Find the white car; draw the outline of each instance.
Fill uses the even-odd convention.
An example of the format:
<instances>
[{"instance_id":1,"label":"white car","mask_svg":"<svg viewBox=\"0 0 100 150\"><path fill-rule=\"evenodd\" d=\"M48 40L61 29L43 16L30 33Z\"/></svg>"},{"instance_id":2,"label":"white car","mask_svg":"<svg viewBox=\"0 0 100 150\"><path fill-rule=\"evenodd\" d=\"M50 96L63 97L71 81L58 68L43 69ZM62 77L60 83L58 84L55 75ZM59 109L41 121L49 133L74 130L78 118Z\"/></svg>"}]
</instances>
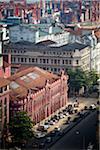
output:
<instances>
[{"instance_id":1,"label":"white car","mask_svg":"<svg viewBox=\"0 0 100 150\"><path fill-rule=\"evenodd\" d=\"M55 127L56 132L57 131L60 131L62 129L59 127Z\"/></svg>"},{"instance_id":2,"label":"white car","mask_svg":"<svg viewBox=\"0 0 100 150\"><path fill-rule=\"evenodd\" d=\"M92 104L89 106L93 108L91 109L96 109L96 105L95 104Z\"/></svg>"},{"instance_id":3,"label":"white car","mask_svg":"<svg viewBox=\"0 0 100 150\"><path fill-rule=\"evenodd\" d=\"M44 129L48 129L50 126L51 125L43 125Z\"/></svg>"},{"instance_id":4,"label":"white car","mask_svg":"<svg viewBox=\"0 0 100 150\"><path fill-rule=\"evenodd\" d=\"M40 132L38 132L33 135L37 138L45 137L45 134Z\"/></svg>"}]
</instances>

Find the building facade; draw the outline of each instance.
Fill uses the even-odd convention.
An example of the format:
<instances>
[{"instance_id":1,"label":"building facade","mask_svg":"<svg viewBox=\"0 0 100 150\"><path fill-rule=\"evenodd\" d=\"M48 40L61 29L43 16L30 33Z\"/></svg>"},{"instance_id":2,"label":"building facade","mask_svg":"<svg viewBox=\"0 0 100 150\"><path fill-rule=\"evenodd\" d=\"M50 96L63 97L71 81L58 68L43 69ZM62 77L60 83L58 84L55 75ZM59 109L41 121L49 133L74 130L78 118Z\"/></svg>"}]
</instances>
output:
<instances>
[{"instance_id":1,"label":"building facade","mask_svg":"<svg viewBox=\"0 0 100 150\"><path fill-rule=\"evenodd\" d=\"M11 115L13 115L17 113L15 112L22 111L26 111L31 118L31 120L37 123L51 115L53 113L61 108L67 104L68 100L67 94L68 92L68 87L67 83L68 77L64 75L64 74L63 70L60 76L58 76L41 69L37 67L27 67L27 68L20 71L14 75L9 78L10 84L10 88L12 92L10 93L11 101L10 107Z\"/></svg>"},{"instance_id":2,"label":"building facade","mask_svg":"<svg viewBox=\"0 0 100 150\"><path fill-rule=\"evenodd\" d=\"M3 134L3 129L4 131L5 127L9 122L9 99L10 101L9 96L9 91L10 93L9 85L9 81L5 78L7 78L11 75L10 72L11 74L10 62L11 64L10 57L11 59L10 55L6 54L8 55L4 55L3 53L2 42L3 42L2 31L0 34L0 146L1 144L1 138Z\"/></svg>"},{"instance_id":3,"label":"building facade","mask_svg":"<svg viewBox=\"0 0 100 150\"><path fill-rule=\"evenodd\" d=\"M5 124L6 126L7 124L8 122L9 124L9 91L10 93L9 86L9 81L8 80L4 78L0 78L0 136L3 130Z\"/></svg>"},{"instance_id":4,"label":"building facade","mask_svg":"<svg viewBox=\"0 0 100 150\"><path fill-rule=\"evenodd\" d=\"M57 45L47 46L48 42L51 43L50 41L46 42L47 43L43 42L39 44L41 45L25 44L12 44L4 47L6 53L11 50L12 60L12 64L16 64L17 65L19 64L32 66L32 65L40 67L44 69L55 73L59 73L62 69L65 70L66 73L69 68L70 68L74 69L78 67L80 67L84 69L85 70L90 70L90 48L86 45L78 43L71 43L61 46ZM16 69L14 68L12 68L12 72L16 71Z\"/></svg>"},{"instance_id":5,"label":"building facade","mask_svg":"<svg viewBox=\"0 0 100 150\"><path fill-rule=\"evenodd\" d=\"M69 41L69 37L70 33L68 32L64 32L64 31L61 27L57 26L58 25L53 26L50 24L39 24L35 25L31 24L22 24L20 25L11 27L9 31L9 34L10 42L14 43L21 42L25 42L38 43L43 41L50 40L60 44L63 43L68 43Z\"/></svg>"}]
</instances>

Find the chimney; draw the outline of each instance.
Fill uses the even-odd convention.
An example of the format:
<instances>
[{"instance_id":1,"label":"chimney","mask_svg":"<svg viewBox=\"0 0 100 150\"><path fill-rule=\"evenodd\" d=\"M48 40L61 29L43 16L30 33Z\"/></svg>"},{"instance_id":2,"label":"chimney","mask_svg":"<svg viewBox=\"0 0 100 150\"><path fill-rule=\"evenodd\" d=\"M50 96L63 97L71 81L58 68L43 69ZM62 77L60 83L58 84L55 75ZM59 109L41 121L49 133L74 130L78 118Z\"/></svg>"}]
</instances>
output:
<instances>
[{"instance_id":1,"label":"chimney","mask_svg":"<svg viewBox=\"0 0 100 150\"><path fill-rule=\"evenodd\" d=\"M36 44L39 38L39 31L40 30L36 31L35 36L35 42Z\"/></svg>"},{"instance_id":2,"label":"chimney","mask_svg":"<svg viewBox=\"0 0 100 150\"><path fill-rule=\"evenodd\" d=\"M49 34L52 34L52 26L50 26L49 29Z\"/></svg>"}]
</instances>

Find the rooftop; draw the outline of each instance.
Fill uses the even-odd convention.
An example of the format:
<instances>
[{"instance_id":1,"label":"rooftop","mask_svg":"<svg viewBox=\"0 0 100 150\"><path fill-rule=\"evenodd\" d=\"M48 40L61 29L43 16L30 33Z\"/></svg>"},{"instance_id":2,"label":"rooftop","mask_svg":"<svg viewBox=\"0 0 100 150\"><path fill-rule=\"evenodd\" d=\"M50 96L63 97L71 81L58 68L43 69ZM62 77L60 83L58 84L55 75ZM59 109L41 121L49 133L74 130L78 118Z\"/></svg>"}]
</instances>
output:
<instances>
[{"instance_id":1,"label":"rooftop","mask_svg":"<svg viewBox=\"0 0 100 150\"><path fill-rule=\"evenodd\" d=\"M11 96L12 98L14 95L14 99L20 97L18 98L22 97L26 97L28 93L28 90L32 90L32 93L34 93L45 87L46 82L48 79L50 83L51 83L57 80L58 78L59 80L59 76L55 75L44 70L37 67L27 67L23 68L18 72L7 79L10 81L10 88L12 89Z\"/></svg>"},{"instance_id":2,"label":"rooftop","mask_svg":"<svg viewBox=\"0 0 100 150\"><path fill-rule=\"evenodd\" d=\"M79 50L83 49L89 45L85 45L81 43L75 42L76 43L71 43L60 46L55 43L54 43L51 41L50 41L46 40L48 41L43 42L45 41L38 43L40 44L33 44L28 42L18 43L13 44L15 43L11 43L9 44L4 46L5 51L7 49L11 50L9 49L23 51L25 55L25 52L31 52L29 51L36 53L37 56L38 54L38 52L47 51L54 51L52 50L57 51L74 51L75 49L79 49Z\"/></svg>"},{"instance_id":3,"label":"rooftop","mask_svg":"<svg viewBox=\"0 0 100 150\"><path fill-rule=\"evenodd\" d=\"M51 48L56 49L60 49L64 51L72 51L77 50L75 49L81 50L88 46L88 45L81 44L81 43L76 42L74 43L69 43L65 45L58 47L56 47L56 43L54 47L51 46Z\"/></svg>"},{"instance_id":4,"label":"rooftop","mask_svg":"<svg viewBox=\"0 0 100 150\"><path fill-rule=\"evenodd\" d=\"M10 82L8 82L10 81L4 78L1 78L0 76L0 87L5 87L3 86L9 85Z\"/></svg>"}]
</instances>

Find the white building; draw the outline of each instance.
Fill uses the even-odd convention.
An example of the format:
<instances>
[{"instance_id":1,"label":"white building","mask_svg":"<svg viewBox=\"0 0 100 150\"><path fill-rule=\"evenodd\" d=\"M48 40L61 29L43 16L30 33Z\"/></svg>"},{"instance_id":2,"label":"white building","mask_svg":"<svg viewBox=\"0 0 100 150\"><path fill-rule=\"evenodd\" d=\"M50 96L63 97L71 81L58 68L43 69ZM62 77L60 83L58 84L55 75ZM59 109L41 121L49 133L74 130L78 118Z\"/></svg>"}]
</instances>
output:
<instances>
[{"instance_id":1,"label":"white building","mask_svg":"<svg viewBox=\"0 0 100 150\"><path fill-rule=\"evenodd\" d=\"M90 53L90 68L91 70L95 70L99 75L100 73L100 32L98 28L98 30L99 38L97 38L95 34L95 30L97 30L97 28L91 29L87 28L83 29L85 28L81 29L81 27L78 32L78 28L77 30L76 28L76 35L75 32L70 34L70 41L77 42L88 45L88 47L89 45L91 50ZM78 33L79 31L79 34L77 34Z\"/></svg>"},{"instance_id":2,"label":"white building","mask_svg":"<svg viewBox=\"0 0 100 150\"><path fill-rule=\"evenodd\" d=\"M17 65L21 64L23 65L32 66L32 65L40 67L44 69L55 73L59 73L62 69L65 70L66 73L69 68L71 68L73 69L81 67L82 68L85 70L90 70L90 47L86 45L78 43L71 43L60 46L59 45L59 44L52 45L51 42L53 41L46 41L35 45L31 43L31 44L25 42L23 43L10 44L5 46L4 48L4 52L7 53L10 51L11 51L12 60L12 64L16 66ZM49 43L51 44L48 44Z\"/></svg>"},{"instance_id":3,"label":"white building","mask_svg":"<svg viewBox=\"0 0 100 150\"><path fill-rule=\"evenodd\" d=\"M35 34L37 30L37 29L30 27L32 26L24 25L17 25L19 26L14 26L10 28L9 34L10 38L10 42L15 43L23 41L26 41L34 43L35 41Z\"/></svg>"},{"instance_id":4,"label":"white building","mask_svg":"<svg viewBox=\"0 0 100 150\"><path fill-rule=\"evenodd\" d=\"M20 25L11 27L10 30L10 35L9 33L10 38L10 42L15 43L25 41L33 43L38 43L44 41L49 40L53 41L57 43L62 43L60 44L65 43L65 44L69 43L69 37L70 33L68 32L64 32L64 30L57 26L52 26L49 24L40 24L36 25L28 24L22 24Z\"/></svg>"},{"instance_id":5,"label":"white building","mask_svg":"<svg viewBox=\"0 0 100 150\"><path fill-rule=\"evenodd\" d=\"M99 75L100 73L100 42L93 48L92 49L92 56L91 65L92 69L96 70Z\"/></svg>"},{"instance_id":6,"label":"white building","mask_svg":"<svg viewBox=\"0 0 100 150\"><path fill-rule=\"evenodd\" d=\"M1 32L2 30L2 39L5 43L8 42L9 42L9 30L7 29L7 25L6 24L2 24L1 22L0 27Z\"/></svg>"}]
</instances>

